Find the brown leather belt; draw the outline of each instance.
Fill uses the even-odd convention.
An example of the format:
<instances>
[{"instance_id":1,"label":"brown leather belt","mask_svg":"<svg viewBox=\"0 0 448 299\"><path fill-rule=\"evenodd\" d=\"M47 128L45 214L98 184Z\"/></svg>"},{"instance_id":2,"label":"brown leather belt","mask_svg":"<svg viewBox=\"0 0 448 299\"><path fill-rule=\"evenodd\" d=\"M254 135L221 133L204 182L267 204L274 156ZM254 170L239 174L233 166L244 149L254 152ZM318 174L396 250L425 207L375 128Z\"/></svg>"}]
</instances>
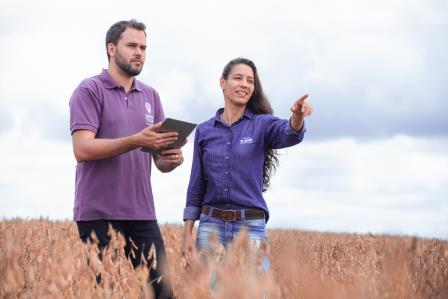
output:
<instances>
[{"instance_id":1,"label":"brown leather belt","mask_svg":"<svg viewBox=\"0 0 448 299\"><path fill-rule=\"evenodd\" d=\"M263 210L255 209L233 210L223 210L212 207L206 206L202 206L201 213L217 218L227 221L241 221L242 219L241 215L244 213L244 219L249 220L261 219L265 219L265 214Z\"/></svg>"}]
</instances>

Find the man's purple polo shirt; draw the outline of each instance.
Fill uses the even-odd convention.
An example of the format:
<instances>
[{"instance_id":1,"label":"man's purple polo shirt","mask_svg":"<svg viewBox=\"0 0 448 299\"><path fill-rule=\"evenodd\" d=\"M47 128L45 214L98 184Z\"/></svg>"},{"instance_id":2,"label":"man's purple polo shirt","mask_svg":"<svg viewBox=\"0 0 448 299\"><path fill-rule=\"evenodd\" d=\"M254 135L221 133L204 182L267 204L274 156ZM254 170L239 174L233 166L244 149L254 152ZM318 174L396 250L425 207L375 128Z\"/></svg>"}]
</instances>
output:
<instances>
[{"instance_id":1,"label":"man's purple polo shirt","mask_svg":"<svg viewBox=\"0 0 448 299\"><path fill-rule=\"evenodd\" d=\"M155 220L156 218L150 178L151 174L151 154L136 149L112 158L78 163L76 169L74 221L103 219L118 220ZM130 90L127 95L122 87L114 82L106 70L102 70L102 74L83 80L75 90L70 100L70 129L72 134L75 130L86 129L96 133L96 138L115 138L128 136L137 133L145 127L164 120L164 114L158 94L154 89L135 79Z\"/></svg>"}]
</instances>

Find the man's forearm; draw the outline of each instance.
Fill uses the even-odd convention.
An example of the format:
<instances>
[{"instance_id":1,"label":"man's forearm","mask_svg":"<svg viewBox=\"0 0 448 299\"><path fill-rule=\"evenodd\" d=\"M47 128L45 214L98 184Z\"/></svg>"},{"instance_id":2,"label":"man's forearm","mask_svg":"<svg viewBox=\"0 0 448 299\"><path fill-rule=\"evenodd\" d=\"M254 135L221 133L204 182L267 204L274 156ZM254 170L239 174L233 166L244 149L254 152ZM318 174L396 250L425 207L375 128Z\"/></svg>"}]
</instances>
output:
<instances>
[{"instance_id":1,"label":"man's forearm","mask_svg":"<svg viewBox=\"0 0 448 299\"><path fill-rule=\"evenodd\" d=\"M77 161L80 162L110 158L121 154L137 148L139 147L137 143L134 135L130 136L112 139L106 139L94 138L73 140L75 156Z\"/></svg>"}]
</instances>

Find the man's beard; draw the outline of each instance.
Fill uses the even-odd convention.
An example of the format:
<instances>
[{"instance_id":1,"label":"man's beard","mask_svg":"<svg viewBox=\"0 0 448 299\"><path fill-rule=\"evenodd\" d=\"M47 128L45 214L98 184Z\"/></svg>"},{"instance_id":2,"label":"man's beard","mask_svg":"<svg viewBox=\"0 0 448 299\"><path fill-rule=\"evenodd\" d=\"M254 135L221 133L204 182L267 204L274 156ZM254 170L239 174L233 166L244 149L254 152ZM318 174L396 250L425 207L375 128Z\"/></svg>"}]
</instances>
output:
<instances>
[{"instance_id":1,"label":"man's beard","mask_svg":"<svg viewBox=\"0 0 448 299\"><path fill-rule=\"evenodd\" d=\"M115 62L118 67L129 76L135 76L139 75L142 69L143 65L143 62L140 68L133 68L130 63L127 63L121 56L118 52L117 52L115 56Z\"/></svg>"}]
</instances>

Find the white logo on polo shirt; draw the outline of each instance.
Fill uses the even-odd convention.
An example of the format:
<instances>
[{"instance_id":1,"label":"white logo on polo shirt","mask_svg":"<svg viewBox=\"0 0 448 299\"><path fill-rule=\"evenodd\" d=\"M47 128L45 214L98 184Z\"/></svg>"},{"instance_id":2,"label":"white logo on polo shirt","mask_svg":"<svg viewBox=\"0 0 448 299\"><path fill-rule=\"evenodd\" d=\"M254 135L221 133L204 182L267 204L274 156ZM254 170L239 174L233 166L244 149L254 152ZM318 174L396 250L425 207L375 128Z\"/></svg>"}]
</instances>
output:
<instances>
[{"instance_id":1,"label":"white logo on polo shirt","mask_svg":"<svg viewBox=\"0 0 448 299\"><path fill-rule=\"evenodd\" d=\"M253 142L253 141L252 137L245 137L240 140L240 144L252 144Z\"/></svg>"},{"instance_id":2,"label":"white logo on polo shirt","mask_svg":"<svg viewBox=\"0 0 448 299\"><path fill-rule=\"evenodd\" d=\"M145 102L145 107L149 115L150 114L151 114L152 109L150 103L149 102Z\"/></svg>"},{"instance_id":3,"label":"white logo on polo shirt","mask_svg":"<svg viewBox=\"0 0 448 299\"><path fill-rule=\"evenodd\" d=\"M149 126L154 124L154 118L151 114L152 110L152 108L149 102L145 102L145 106L147 113L146 112L145 117L146 125Z\"/></svg>"}]
</instances>

